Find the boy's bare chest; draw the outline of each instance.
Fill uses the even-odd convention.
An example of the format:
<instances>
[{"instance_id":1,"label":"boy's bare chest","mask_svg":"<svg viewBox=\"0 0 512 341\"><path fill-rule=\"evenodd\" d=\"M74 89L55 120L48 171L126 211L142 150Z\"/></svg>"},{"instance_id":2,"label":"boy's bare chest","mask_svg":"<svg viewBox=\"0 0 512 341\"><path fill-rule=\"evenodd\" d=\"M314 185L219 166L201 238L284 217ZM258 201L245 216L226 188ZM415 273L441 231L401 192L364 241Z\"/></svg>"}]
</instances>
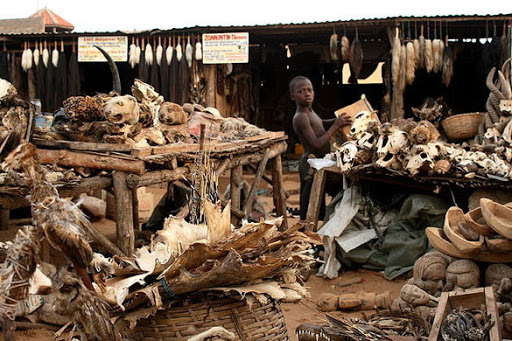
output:
<instances>
[{"instance_id":1,"label":"boy's bare chest","mask_svg":"<svg viewBox=\"0 0 512 341\"><path fill-rule=\"evenodd\" d=\"M314 114L315 115L311 115L310 120L311 126L317 135L321 135L325 132L324 129L322 120L318 115Z\"/></svg>"}]
</instances>

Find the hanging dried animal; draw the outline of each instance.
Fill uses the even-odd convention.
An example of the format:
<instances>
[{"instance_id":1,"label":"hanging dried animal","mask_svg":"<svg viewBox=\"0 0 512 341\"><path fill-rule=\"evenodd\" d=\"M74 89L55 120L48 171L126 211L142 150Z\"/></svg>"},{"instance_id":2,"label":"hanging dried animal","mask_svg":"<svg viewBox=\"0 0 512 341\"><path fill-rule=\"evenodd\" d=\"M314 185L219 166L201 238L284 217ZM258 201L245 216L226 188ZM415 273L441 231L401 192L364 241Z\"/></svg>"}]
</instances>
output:
<instances>
[{"instance_id":1,"label":"hanging dried animal","mask_svg":"<svg viewBox=\"0 0 512 341\"><path fill-rule=\"evenodd\" d=\"M395 39L394 37L392 52L392 69L391 71L393 84L398 84L399 80L400 70L400 60L401 48L401 44L399 36L399 30L400 29L396 28Z\"/></svg>"},{"instance_id":2,"label":"hanging dried animal","mask_svg":"<svg viewBox=\"0 0 512 341\"><path fill-rule=\"evenodd\" d=\"M33 57L34 65L37 67L39 63L40 57L40 53L41 53L38 47L37 43L35 43L35 48L33 52Z\"/></svg>"},{"instance_id":3,"label":"hanging dried animal","mask_svg":"<svg viewBox=\"0 0 512 341\"><path fill-rule=\"evenodd\" d=\"M452 50L450 46L448 46L448 40L446 40L446 46L443 51L442 73L442 77L443 83L447 88L450 84L451 80L453 76L453 54Z\"/></svg>"},{"instance_id":4,"label":"hanging dried animal","mask_svg":"<svg viewBox=\"0 0 512 341\"><path fill-rule=\"evenodd\" d=\"M419 67L424 68L425 68L425 54L426 46L425 48L426 42L424 35L424 27L425 26L421 25L421 32L419 38L418 37L419 43Z\"/></svg>"},{"instance_id":5,"label":"hanging dried animal","mask_svg":"<svg viewBox=\"0 0 512 341\"><path fill-rule=\"evenodd\" d=\"M407 82L407 49L405 45L402 45L400 49L400 66L399 70L398 89L401 97L403 95Z\"/></svg>"},{"instance_id":6,"label":"hanging dried animal","mask_svg":"<svg viewBox=\"0 0 512 341\"><path fill-rule=\"evenodd\" d=\"M334 30L333 34L331 34L329 41L329 45L330 57L331 61L337 61L339 60L338 53L338 36Z\"/></svg>"},{"instance_id":7,"label":"hanging dried animal","mask_svg":"<svg viewBox=\"0 0 512 341\"><path fill-rule=\"evenodd\" d=\"M176 47L176 53L177 61L180 62L183 56L183 51L182 46L180 42L182 41L178 38L178 43Z\"/></svg>"},{"instance_id":8,"label":"hanging dried animal","mask_svg":"<svg viewBox=\"0 0 512 341\"><path fill-rule=\"evenodd\" d=\"M427 72L429 73L433 71L434 67L434 53L432 40L428 39L426 40L425 41L425 48L424 52L425 66Z\"/></svg>"},{"instance_id":9,"label":"hanging dried animal","mask_svg":"<svg viewBox=\"0 0 512 341\"><path fill-rule=\"evenodd\" d=\"M416 61L416 55L413 43L412 42L408 42L406 46L406 63L405 67L406 69L406 82L409 86L410 85L414 82L415 75Z\"/></svg>"},{"instance_id":10,"label":"hanging dried animal","mask_svg":"<svg viewBox=\"0 0 512 341\"><path fill-rule=\"evenodd\" d=\"M343 35L340 40L341 50L340 52L341 58L342 61L345 62L349 60L350 52L350 43L348 37L345 35Z\"/></svg>"},{"instance_id":11,"label":"hanging dried animal","mask_svg":"<svg viewBox=\"0 0 512 341\"><path fill-rule=\"evenodd\" d=\"M167 64L170 65L172 60L174 49L170 42L170 38L169 37L168 45L166 49L166 56Z\"/></svg>"},{"instance_id":12,"label":"hanging dried animal","mask_svg":"<svg viewBox=\"0 0 512 341\"><path fill-rule=\"evenodd\" d=\"M21 65L24 71L27 71L32 68L33 62L33 55L32 51L29 46L30 45L26 45L26 47L23 52L22 55L21 61Z\"/></svg>"},{"instance_id":13,"label":"hanging dried animal","mask_svg":"<svg viewBox=\"0 0 512 341\"><path fill-rule=\"evenodd\" d=\"M185 53L188 67L191 68L192 66L193 52L193 48L190 42L190 34L187 38L187 43L185 49Z\"/></svg>"},{"instance_id":14,"label":"hanging dried animal","mask_svg":"<svg viewBox=\"0 0 512 341\"><path fill-rule=\"evenodd\" d=\"M413 42L414 51L415 55L415 69L419 68L421 64L421 52L420 43L419 39L414 39Z\"/></svg>"},{"instance_id":15,"label":"hanging dried animal","mask_svg":"<svg viewBox=\"0 0 512 341\"><path fill-rule=\"evenodd\" d=\"M65 111L71 120L74 120L78 122L89 122L101 120L104 118L103 108L92 97L88 96L84 97L80 96L68 97L63 103L63 106Z\"/></svg>"},{"instance_id":16,"label":"hanging dried animal","mask_svg":"<svg viewBox=\"0 0 512 341\"><path fill-rule=\"evenodd\" d=\"M49 57L49 52L47 48L47 43L45 40L44 44L44 48L42 52L42 57L43 63L46 68L48 67Z\"/></svg>"},{"instance_id":17,"label":"hanging dried animal","mask_svg":"<svg viewBox=\"0 0 512 341\"><path fill-rule=\"evenodd\" d=\"M196 41L195 48L195 59L198 61L202 60L203 55L202 54L202 44L200 40L199 39Z\"/></svg>"},{"instance_id":18,"label":"hanging dried animal","mask_svg":"<svg viewBox=\"0 0 512 341\"><path fill-rule=\"evenodd\" d=\"M349 62L350 70L351 74L349 78L349 83L353 84L357 84L360 74L362 68L363 58L363 52L361 43L358 37L358 31L356 27L356 34L355 38L350 47L350 55Z\"/></svg>"},{"instance_id":19,"label":"hanging dried animal","mask_svg":"<svg viewBox=\"0 0 512 341\"><path fill-rule=\"evenodd\" d=\"M139 62L136 59L136 50L137 48L134 42L134 39L136 38L132 38L132 43L130 44L129 51L129 63L132 69L134 69L136 64Z\"/></svg>"}]
</instances>

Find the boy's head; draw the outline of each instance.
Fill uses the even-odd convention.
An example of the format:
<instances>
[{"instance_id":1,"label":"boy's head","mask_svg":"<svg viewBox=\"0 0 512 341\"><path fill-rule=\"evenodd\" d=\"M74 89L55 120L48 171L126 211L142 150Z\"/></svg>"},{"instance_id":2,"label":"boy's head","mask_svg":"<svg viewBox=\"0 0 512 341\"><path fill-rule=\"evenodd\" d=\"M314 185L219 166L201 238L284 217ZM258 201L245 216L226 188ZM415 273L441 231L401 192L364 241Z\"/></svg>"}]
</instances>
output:
<instances>
[{"instance_id":1,"label":"boy's head","mask_svg":"<svg viewBox=\"0 0 512 341\"><path fill-rule=\"evenodd\" d=\"M297 76L290 81L289 86L290 96L292 100L301 105L309 105L313 102L314 96L314 92L313 87L311 81L307 77L301 76Z\"/></svg>"}]
</instances>

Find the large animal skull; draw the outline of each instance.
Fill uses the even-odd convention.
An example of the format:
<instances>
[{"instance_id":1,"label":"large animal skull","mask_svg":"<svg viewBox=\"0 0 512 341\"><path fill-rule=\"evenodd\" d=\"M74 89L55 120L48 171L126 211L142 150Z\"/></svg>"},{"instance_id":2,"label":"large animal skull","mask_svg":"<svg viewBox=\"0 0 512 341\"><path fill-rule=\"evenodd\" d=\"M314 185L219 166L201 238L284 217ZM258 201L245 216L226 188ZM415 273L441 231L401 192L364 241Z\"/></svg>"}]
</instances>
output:
<instances>
[{"instance_id":1,"label":"large animal skull","mask_svg":"<svg viewBox=\"0 0 512 341\"><path fill-rule=\"evenodd\" d=\"M132 125L136 124L139 120L139 112L140 110L139 105L135 97L128 95L118 96L112 98L105 103L104 110L105 116L108 121L114 124L119 125Z\"/></svg>"},{"instance_id":2,"label":"large animal skull","mask_svg":"<svg viewBox=\"0 0 512 341\"><path fill-rule=\"evenodd\" d=\"M372 118L372 113L369 111L361 111L354 117L354 121L350 129L349 137L355 140L360 139L367 130L369 126L372 122L376 123L376 120Z\"/></svg>"},{"instance_id":3,"label":"large animal skull","mask_svg":"<svg viewBox=\"0 0 512 341\"><path fill-rule=\"evenodd\" d=\"M407 134L403 131L396 129L393 133L389 135L385 134L380 136L377 142L377 155L382 158L389 153L394 155L399 153L407 144L408 140L407 138Z\"/></svg>"},{"instance_id":4,"label":"large animal skull","mask_svg":"<svg viewBox=\"0 0 512 341\"><path fill-rule=\"evenodd\" d=\"M410 156L408 160L405 168L410 174L414 176L423 171L431 172L434 168L435 163L435 159L438 155L438 151L435 144L430 143L426 145L416 145L411 148L410 152Z\"/></svg>"}]
</instances>

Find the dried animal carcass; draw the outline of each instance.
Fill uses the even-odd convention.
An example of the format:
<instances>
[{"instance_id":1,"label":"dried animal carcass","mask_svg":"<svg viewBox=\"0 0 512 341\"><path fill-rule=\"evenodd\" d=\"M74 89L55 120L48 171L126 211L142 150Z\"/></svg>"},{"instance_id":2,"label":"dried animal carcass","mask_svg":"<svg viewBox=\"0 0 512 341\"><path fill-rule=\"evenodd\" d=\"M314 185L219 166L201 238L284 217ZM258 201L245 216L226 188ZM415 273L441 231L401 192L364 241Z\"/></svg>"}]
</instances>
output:
<instances>
[{"instance_id":1,"label":"dried animal carcass","mask_svg":"<svg viewBox=\"0 0 512 341\"><path fill-rule=\"evenodd\" d=\"M424 144L437 141L441 135L437 129L431 122L425 120L420 122L419 122L417 126L410 131L409 136L409 140L411 145Z\"/></svg>"},{"instance_id":2,"label":"dried animal carcass","mask_svg":"<svg viewBox=\"0 0 512 341\"><path fill-rule=\"evenodd\" d=\"M350 72L349 83L353 84L357 84L360 74L362 68L363 58L363 52L361 42L358 37L358 31L356 28L356 35L354 40L350 46L350 55L349 60Z\"/></svg>"},{"instance_id":3,"label":"dried animal carcass","mask_svg":"<svg viewBox=\"0 0 512 341\"><path fill-rule=\"evenodd\" d=\"M332 35L330 37L329 44L329 48L331 61L338 61L339 57L338 56L338 36L335 31L334 31Z\"/></svg>"},{"instance_id":4,"label":"dried animal carcass","mask_svg":"<svg viewBox=\"0 0 512 341\"><path fill-rule=\"evenodd\" d=\"M178 125L187 123L188 116L183 109L183 107L178 104L170 102L165 102L161 104L159 112L159 121L164 124L169 125Z\"/></svg>"},{"instance_id":5,"label":"dried animal carcass","mask_svg":"<svg viewBox=\"0 0 512 341\"><path fill-rule=\"evenodd\" d=\"M233 117L229 118L224 118L221 123L220 130L222 134L222 139L227 141L231 140L244 139L245 137L256 136L263 134L265 130L247 122L243 118L237 117Z\"/></svg>"},{"instance_id":6,"label":"dried animal carcass","mask_svg":"<svg viewBox=\"0 0 512 341\"><path fill-rule=\"evenodd\" d=\"M79 123L82 122L89 122L103 120L104 118L103 108L93 97L87 96L76 96L67 98L63 103L64 110L71 120Z\"/></svg>"},{"instance_id":7,"label":"dried animal carcass","mask_svg":"<svg viewBox=\"0 0 512 341\"><path fill-rule=\"evenodd\" d=\"M422 104L421 108L412 107L411 109L414 115L421 120L425 120L431 122L437 127L440 121L440 120L446 116L449 116L451 113L450 109L448 108L441 98L436 100L436 99L430 97L426 97Z\"/></svg>"}]
</instances>

